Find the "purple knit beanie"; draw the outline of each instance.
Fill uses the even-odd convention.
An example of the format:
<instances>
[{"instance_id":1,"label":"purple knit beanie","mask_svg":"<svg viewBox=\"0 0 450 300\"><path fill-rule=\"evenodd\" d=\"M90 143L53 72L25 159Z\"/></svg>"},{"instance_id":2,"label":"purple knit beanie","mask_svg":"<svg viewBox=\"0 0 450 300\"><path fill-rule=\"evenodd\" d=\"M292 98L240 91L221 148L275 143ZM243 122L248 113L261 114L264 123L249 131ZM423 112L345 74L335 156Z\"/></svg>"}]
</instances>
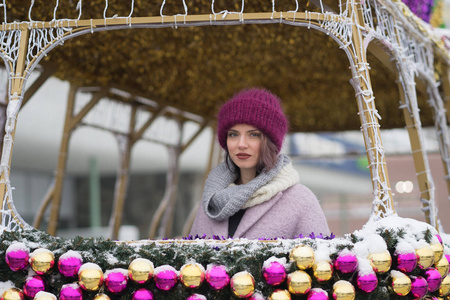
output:
<instances>
[{"instance_id":1,"label":"purple knit beanie","mask_svg":"<svg viewBox=\"0 0 450 300\"><path fill-rule=\"evenodd\" d=\"M287 131L288 123L280 104L281 100L276 96L267 90L256 88L244 90L236 94L227 102L222 107L218 116L218 139L222 148L226 150L227 131L236 124L246 124L254 126L263 132L276 146L279 153L281 149L284 137Z\"/></svg>"}]
</instances>

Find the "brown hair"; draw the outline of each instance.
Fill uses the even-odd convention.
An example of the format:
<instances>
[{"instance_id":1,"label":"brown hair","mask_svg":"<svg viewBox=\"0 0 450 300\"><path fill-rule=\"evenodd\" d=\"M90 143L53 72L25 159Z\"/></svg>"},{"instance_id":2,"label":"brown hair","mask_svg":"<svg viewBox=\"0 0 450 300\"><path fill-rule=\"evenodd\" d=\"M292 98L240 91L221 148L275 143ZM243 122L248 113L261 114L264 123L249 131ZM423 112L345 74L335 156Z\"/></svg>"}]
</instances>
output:
<instances>
[{"instance_id":1,"label":"brown hair","mask_svg":"<svg viewBox=\"0 0 450 300\"><path fill-rule=\"evenodd\" d=\"M276 145L266 136L261 132L261 139L260 154L259 161L257 167L257 174L261 173L261 172L269 170L276 166L278 154L278 149ZM229 170L237 170L240 168L231 160L227 147L225 150L225 161Z\"/></svg>"}]
</instances>

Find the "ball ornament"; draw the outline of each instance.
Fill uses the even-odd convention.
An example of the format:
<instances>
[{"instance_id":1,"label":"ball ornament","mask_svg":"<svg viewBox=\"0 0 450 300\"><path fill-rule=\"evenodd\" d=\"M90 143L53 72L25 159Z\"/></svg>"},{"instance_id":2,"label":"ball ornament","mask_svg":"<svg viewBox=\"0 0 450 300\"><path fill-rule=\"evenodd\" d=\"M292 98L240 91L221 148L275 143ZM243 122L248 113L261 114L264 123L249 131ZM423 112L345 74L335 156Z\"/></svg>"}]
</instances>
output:
<instances>
[{"instance_id":1,"label":"ball ornament","mask_svg":"<svg viewBox=\"0 0 450 300\"><path fill-rule=\"evenodd\" d=\"M130 264L128 270L128 274L129 278L139 284L143 284L145 283L152 278L154 270L154 266L152 262L150 260L143 258L135 258Z\"/></svg>"},{"instance_id":2,"label":"ball ornament","mask_svg":"<svg viewBox=\"0 0 450 300\"><path fill-rule=\"evenodd\" d=\"M286 270L284 266L281 262L274 260L272 261L266 261L263 266L262 271L262 273L263 277L267 284L274 286L281 284L286 278Z\"/></svg>"},{"instance_id":3,"label":"ball ornament","mask_svg":"<svg viewBox=\"0 0 450 300\"><path fill-rule=\"evenodd\" d=\"M105 284L107 290L112 293L117 294L122 292L126 289L128 281L128 271L124 269L120 268L114 268L116 269L106 271L104 275L105 281L104 280Z\"/></svg>"},{"instance_id":4,"label":"ball ornament","mask_svg":"<svg viewBox=\"0 0 450 300\"><path fill-rule=\"evenodd\" d=\"M355 289L353 285L349 282L344 280L340 280L333 284L333 299L338 300L351 300L355 299Z\"/></svg>"},{"instance_id":5,"label":"ball ornament","mask_svg":"<svg viewBox=\"0 0 450 300\"><path fill-rule=\"evenodd\" d=\"M338 255L335 261L334 262L334 268L340 272L344 274L352 273L356 270L358 263L356 255L352 252L348 250L342 250Z\"/></svg>"},{"instance_id":6,"label":"ball ornament","mask_svg":"<svg viewBox=\"0 0 450 300\"><path fill-rule=\"evenodd\" d=\"M316 262L313 266L313 272L314 276L317 280L321 282L323 281L327 281L331 279L333 274L333 268L331 263L327 261L323 260L325 261Z\"/></svg>"},{"instance_id":7,"label":"ball ornament","mask_svg":"<svg viewBox=\"0 0 450 300\"><path fill-rule=\"evenodd\" d=\"M81 287L77 284L66 284L61 287L61 289L59 299L62 300L83 300L83 296Z\"/></svg>"},{"instance_id":8,"label":"ball ornament","mask_svg":"<svg viewBox=\"0 0 450 300\"><path fill-rule=\"evenodd\" d=\"M290 255L290 259L291 261L295 261L298 268L298 269L303 270L310 268L314 265L315 259L315 257L314 250L310 247L306 245L298 245L291 251Z\"/></svg>"},{"instance_id":9,"label":"ball ornament","mask_svg":"<svg viewBox=\"0 0 450 300\"><path fill-rule=\"evenodd\" d=\"M255 282L253 277L249 272L245 271L241 271L232 276L231 280L230 281L230 286L233 293L233 294L239 298L247 298L251 296L254 292L255 288Z\"/></svg>"},{"instance_id":10,"label":"ball ornament","mask_svg":"<svg viewBox=\"0 0 450 300\"><path fill-rule=\"evenodd\" d=\"M227 273L225 266L221 265L209 265L205 274L206 280L212 289L216 290L220 290L227 286L228 285L230 281L230 277Z\"/></svg>"},{"instance_id":11,"label":"ball ornament","mask_svg":"<svg viewBox=\"0 0 450 300\"><path fill-rule=\"evenodd\" d=\"M435 254L431 247L427 245L416 250L417 257L418 262L418 266L422 269L426 269L433 265L435 256Z\"/></svg>"},{"instance_id":12,"label":"ball ornament","mask_svg":"<svg viewBox=\"0 0 450 300\"><path fill-rule=\"evenodd\" d=\"M132 294L132 300L152 300L154 299L153 294L150 290L143 288L141 288L137 290Z\"/></svg>"},{"instance_id":13,"label":"ball ornament","mask_svg":"<svg viewBox=\"0 0 450 300\"><path fill-rule=\"evenodd\" d=\"M356 282L359 289L366 293L370 293L374 291L376 288L378 284L378 279L375 273L363 273L359 272L357 276Z\"/></svg>"},{"instance_id":14,"label":"ball ornament","mask_svg":"<svg viewBox=\"0 0 450 300\"><path fill-rule=\"evenodd\" d=\"M425 271L424 278L426 279L428 286L428 290L429 292L433 292L439 289L440 286L442 281L442 278L438 270L434 268L429 268Z\"/></svg>"},{"instance_id":15,"label":"ball ornament","mask_svg":"<svg viewBox=\"0 0 450 300\"><path fill-rule=\"evenodd\" d=\"M445 297L449 295L450 293L450 275L446 275L448 276L444 277L441 283L439 290L439 294L441 297Z\"/></svg>"},{"instance_id":16,"label":"ball ornament","mask_svg":"<svg viewBox=\"0 0 450 300\"><path fill-rule=\"evenodd\" d=\"M10 289L5 290L0 297L0 300L23 300L24 298L24 294L22 290L17 288L8 288Z\"/></svg>"},{"instance_id":17,"label":"ball ornament","mask_svg":"<svg viewBox=\"0 0 450 300\"><path fill-rule=\"evenodd\" d=\"M327 300L329 299L328 294L326 291L320 288L314 288L312 289L311 289L307 296L307 300Z\"/></svg>"},{"instance_id":18,"label":"ball ornament","mask_svg":"<svg viewBox=\"0 0 450 300\"><path fill-rule=\"evenodd\" d=\"M51 270L54 265L55 261L54 255L50 250L42 248L40 248L33 251L30 255L30 263L31 267L38 275L42 275L46 274Z\"/></svg>"},{"instance_id":19,"label":"ball ornament","mask_svg":"<svg viewBox=\"0 0 450 300\"><path fill-rule=\"evenodd\" d=\"M84 263L80 268L78 274L79 283L80 287L84 290L91 291L97 291L103 285L104 279L104 275L102 270L97 264L93 263Z\"/></svg>"},{"instance_id":20,"label":"ball ornament","mask_svg":"<svg viewBox=\"0 0 450 300\"><path fill-rule=\"evenodd\" d=\"M291 296L289 292L286 290L281 289L277 289L270 295L268 299L271 300L291 300Z\"/></svg>"},{"instance_id":21,"label":"ball ornament","mask_svg":"<svg viewBox=\"0 0 450 300\"><path fill-rule=\"evenodd\" d=\"M426 280L426 279L421 276L410 276L411 278L411 293L413 297L413 299L422 299L426 294L428 290L428 284Z\"/></svg>"},{"instance_id":22,"label":"ball ornament","mask_svg":"<svg viewBox=\"0 0 450 300\"><path fill-rule=\"evenodd\" d=\"M174 267L168 265L164 265L156 268L155 267L154 274L154 278L157 288L161 290L167 291L171 289L177 284L178 280L178 273Z\"/></svg>"},{"instance_id":23,"label":"ball ornament","mask_svg":"<svg viewBox=\"0 0 450 300\"><path fill-rule=\"evenodd\" d=\"M304 271L298 270L294 272L287 275L287 283L289 292L295 295L302 295L308 293L311 289L312 284L312 280L309 274Z\"/></svg>"},{"instance_id":24,"label":"ball ornament","mask_svg":"<svg viewBox=\"0 0 450 300\"><path fill-rule=\"evenodd\" d=\"M409 277L402 273L398 271L391 271L392 284L391 285L393 290L397 295L401 296L405 296L410 292L411 288L411 280Z\"/></svg>"},{"instance_id":25,"label":"ball ornament","mask_svg":"<svg viewBox=\"0 0 450 300\"><path fill-rule=\"evenodd\" d=\"M83 261L82 257L78 252L71 250L69 250L69 251L60 256L59 260L58 261L58 269L60 273L64 276L69 278L77 276L80 268L83 263Z\"/></svg>"},{"instance_id":26,"label":"ball ornament","mask_svg":"<svg viewBox=\"0 0 450 300\"><path fill-rule=\"evenodd\" d=\"M395 258L397 265L396 269L404 273L409 273L411 272L416 268L417 264L417 258L416 253L412 252L407 252L409 253L400 253L395 256Z\"/></svg>"},{"instance_id":27,"label":"ball ornament","mask_svg":"<svg viewBox=\"0 0 450 300\"><path fill-rule=\"evenodd\" d=\"M25 244L20 242L13 242L7 249L5 255L5 259L8 266L12 271L17 271L25 269L29 264L29 251Z\"/></svg>"},{"instance_id":28,"label":"ball ornament","mask_svg":"<svg viewBox=\"0 0 450 300\"><path fill-rule=\"evenodd\" d=\"M57 297L53 294L48 292L42 291L41 291L37 293L33 299L34 300L57 300ZM61 297L60 299L62 299Z\"/></svg>"},{"instance_id":29,"label":"ball ornament","mask_svg":"<svg viewBox=\"0 0 450 300\"><path fill-rule=\"evenodd\" d=\"M23 291L26 296L30 298L34 298L34 297L37 293L41 291L45 291L46 285L44 280L41 276L37 275L29 277L25 280L25 282L23 287Z\"/></svg>"},{"instance_id":30,"label":"ball ornament","mask_svg":"<svg viewBox=\"0 0 450 300\"><path fill-rule=\"evenodd\" d=\"M201 285L205 278L205 271L203 267L199 264L195 263L191 263L185 265L181 267L180 272L180 280L185 287L190 288L196 288L200 286Z\"/></svg>"},{"instance_id":31,"label":"ball ornament","mask_svg":"<svg viewBox=\"0 0 450 300\"><path fill-rule=\"evenodd\" d=\"M385 273L390 270L392 259L390 254L387 250L382 252L376 253L371 253L368 258L373 269L377 274L381 274Z\"/></svg>"},{"instance_id":32,"label":"ball ornament","mask_svg":"<svg viewBox=\"0 0 450 300\"><path fill-rule=\"evenodd\" d=\"M438 270L442 278L443 278L448 274L449 270L449 264L448 260L444 257L443 256L435 265L436 269Z\"/></svg>"}]
</instances>

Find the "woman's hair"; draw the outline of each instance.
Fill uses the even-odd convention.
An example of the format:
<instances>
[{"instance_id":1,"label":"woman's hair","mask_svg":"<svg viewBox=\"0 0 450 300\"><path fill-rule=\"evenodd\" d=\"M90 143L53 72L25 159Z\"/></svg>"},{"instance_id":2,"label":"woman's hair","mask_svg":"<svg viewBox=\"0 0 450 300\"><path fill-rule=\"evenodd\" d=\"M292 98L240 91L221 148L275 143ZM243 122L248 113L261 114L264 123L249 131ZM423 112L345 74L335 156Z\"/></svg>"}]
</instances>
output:
<instances>
[{"instance_id":1,"label":"woman's hair","mask_svg":"<svg viewBox=\"0 0 450 300\"><path fill-rule=\"evenodd\" d=\"M271 169L276 166L278 154L278 149L276 145L267 137L262 133L261 135L261 139L260 154L259 161L257 165L257 175L264 171L267 171ZM239 168L231 159L227 148L225 148L225 161L227 166L230 171L239 170Z\"/></svg>"}]
</instances>

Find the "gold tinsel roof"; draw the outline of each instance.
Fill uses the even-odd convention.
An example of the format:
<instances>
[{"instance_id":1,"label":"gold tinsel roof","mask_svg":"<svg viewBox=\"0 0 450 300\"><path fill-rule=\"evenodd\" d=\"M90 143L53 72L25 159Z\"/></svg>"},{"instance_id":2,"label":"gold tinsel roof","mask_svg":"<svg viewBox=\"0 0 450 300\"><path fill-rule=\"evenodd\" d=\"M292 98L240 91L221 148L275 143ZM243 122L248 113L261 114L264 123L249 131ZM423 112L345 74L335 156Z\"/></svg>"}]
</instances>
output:
<instances>
[{"instance_id":1,"label":"gold tinsel roof","mask_svg":"<svg viewBox=\"0 0 450 300\"><path fill-rule=\"evenodd\" d=\"M264 87L271 90L283 100L284 107L290 121L291 131L329 131L358 130L360 125L354 91L349 82L351 75L349 62L343 50L326 34L311 29L280 24L248 25L136 29L100 32L71 39L50 52L44 60L58 67L55 76L82 86L110 86L130 90L141 96L209 118L214 118L218 105L242 88L256 86ZM371 78L378 111L383 118L380 122L383 128L404 127L402 112L398 109L399 95L394 74L369 53L368 60L371 67ZM17 20L28 20L29 1L7 1L8 23ZM161 1L136 1L133 16L160 16ZM104 0L84 1L82 19L103 18ZM54 11L53 6L44 1L36 1L31 14L33 20L52 20ZM131 1L109 1L107 16L113 13L123 17L129 14ZM189 8L189 14L211 13L211 1L191 0L186 2ZM78 1L64 1L69 3L60 4L56 15L61 18L76 18L78 14L75 8ZM245 12L272 12L271 1L246 1ZM423 99L419 96L423 126L433 125L432 113ZM184 13L182 1L167 1L164 11L166 15ZM240 9L241 0L235 1L215 1L216 11L226 9L235 11ZM276 1L277 11L294 10L295 1ZM316 11L316 7L309 2L301 1L299 10ZM338 11L336 1L327 1L327 5Z\"/></svg>"}]
</instances>

